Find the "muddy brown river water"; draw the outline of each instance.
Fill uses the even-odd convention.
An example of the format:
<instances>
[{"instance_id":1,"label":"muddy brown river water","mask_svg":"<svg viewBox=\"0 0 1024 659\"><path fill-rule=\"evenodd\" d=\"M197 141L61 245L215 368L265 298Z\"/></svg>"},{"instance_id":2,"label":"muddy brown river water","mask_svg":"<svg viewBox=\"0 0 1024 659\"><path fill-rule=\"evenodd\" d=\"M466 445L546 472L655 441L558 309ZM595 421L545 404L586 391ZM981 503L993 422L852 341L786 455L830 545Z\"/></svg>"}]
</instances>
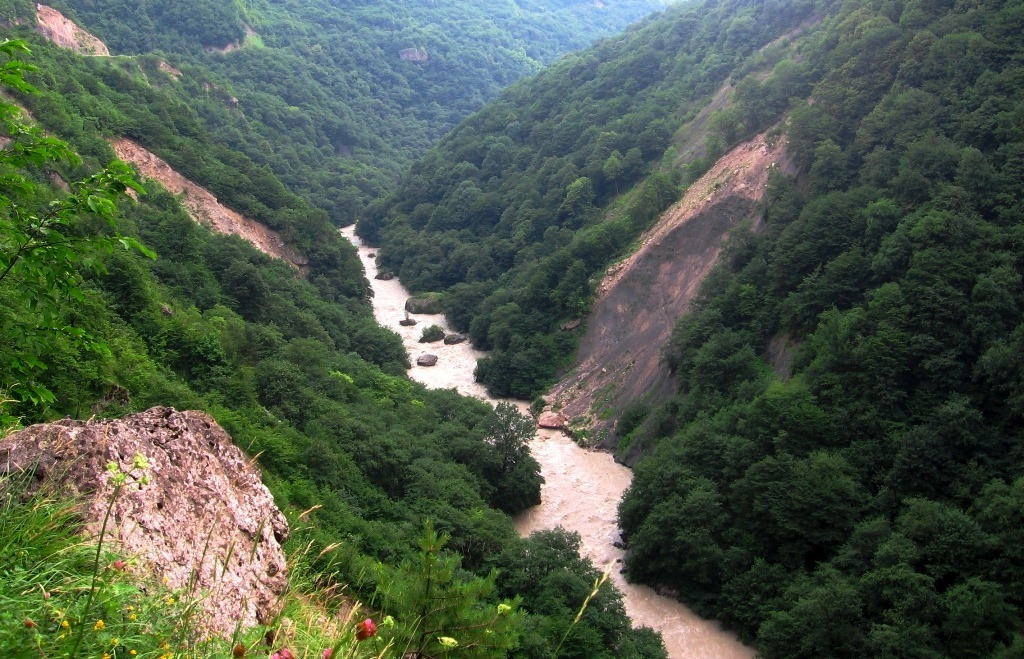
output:
<instances>
[{"instance_id":1,"label":"muddy brown river water","mask_svg":"<svg viewBox=\"0 0 1024 659\"><path fill-rule=\"evenodd\" d=\"M658 595L651 588L628 583L619 572L624 552L613 545L619 538L616 515L617 504L631 480L631 470L614 462L608 453L583 449L562 433L541 429L530 444L532 453L540 463L545 481L542 491L542 503L517 517L516 528L524 536L534 531L560 526L581 534L583 552L601 569L610 571L612 579L624 594L626 610L635 625L645 625L662 632L670 659L747 659L754 656L754 650L741 644L734 634L724 631L716 622L703 619L675 600ZM373 304L375 316L380 324L395 331L401 336L413 364L409 376L431 388L454 388L463 394L495 402L473 378L476 360L484 354L465 343L452 345L438 343L422 344L418 341L424 327L436 323L451 332L442 315L415 314L416 326L402 327L398 322L406 317L404 305L409 294L397 279L385 281L373 279L377 273L372 250L361 245L351 226L341 233L356 245L374 292ZM427 353L437 355L437 364L432 367L415 366L416 358ZM518 401L519 407L525 411L526 405Z\"/></svg>"}]
</instances>

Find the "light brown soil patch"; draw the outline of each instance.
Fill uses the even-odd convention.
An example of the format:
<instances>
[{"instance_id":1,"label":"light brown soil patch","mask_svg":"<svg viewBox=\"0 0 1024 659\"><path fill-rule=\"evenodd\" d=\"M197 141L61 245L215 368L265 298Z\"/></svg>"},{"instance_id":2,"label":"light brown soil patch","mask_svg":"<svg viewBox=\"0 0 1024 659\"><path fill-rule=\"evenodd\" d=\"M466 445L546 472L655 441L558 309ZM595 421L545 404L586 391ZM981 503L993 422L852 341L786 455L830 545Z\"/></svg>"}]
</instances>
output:
<instances>
[{"instance_id":1,"label":"light brown soil patch","mask_svg":"<svg viewBox=\"0 0 1024 659\"><path fill-rule=\"evenodd\" d=\"M57 10L45 5L37 4L37 22L39 32L47 39L58 46L72 50L82 55L93 56L110 56L109 50L101 40L75 24Z\"/></svg>"},{"instance_id":2,"label":"light brown soil patch","mask_svg":"<svg viewBox=\"0 0 1024 659\"><path fill-rule=\"evenodd\" d=\"M178 69L164 60L160 59L157 66L160 71L164 72L173 77L178 78L182 77L182 72Z\"/></svg>"},{"instance_id":3,"label":"light brown soil patch","mask_svg":"<svg viewBox=\"0 0 1024 659\"><path fill-rule=\"evenodd\" d=\"M715 265L729 231L745 220L751 220L755 229L761 222L760 204L771 169L785 165L783 139L768 144L763 133L729 152L688 189L682 200L665 212L657 224L642 237L640 247L633 255L609 269L601 283L577 353L577 366L551 390L557 407L577 426L586 425L599 438L611 430L612 419L630 400L643 396L656 400L674 392L675 387L668 369L661 361L661 351L679 317L687 311L705 277Z\"/></svg>"},{"instance_id":4,"label":"light brown soil patch","mask_svg":"<svg viewBox=\"0 0 1024 659\"><path fill-rule=\"evenodd\" d=\"M179 195L183 206L195 221L219 233L239 236L267 255L283 260L306 275L306 260L285 244L280 235L256 221L245 217L221 204L211 192L192 182L176 171L165 161L143 147L124 137L110 142L118 158L134 165L143 176L156 180L173 194Z\"/></svg>"}]
</instances>

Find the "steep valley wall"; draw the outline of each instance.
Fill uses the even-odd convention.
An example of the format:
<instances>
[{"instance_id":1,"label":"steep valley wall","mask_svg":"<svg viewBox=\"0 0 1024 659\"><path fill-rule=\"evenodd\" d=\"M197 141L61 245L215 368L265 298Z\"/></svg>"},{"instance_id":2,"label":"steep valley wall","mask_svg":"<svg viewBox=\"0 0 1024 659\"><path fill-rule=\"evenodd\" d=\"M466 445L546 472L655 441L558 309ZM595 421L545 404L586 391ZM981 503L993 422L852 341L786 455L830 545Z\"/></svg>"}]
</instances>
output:
<instances>
[{"instance_id":1,"label":"steep valley wall","mask_svg":"<svg viewBox=\"0 0 1024 659\"><path fill-rule=\"evenodd\" d=\"M763 133L726 153L642 238L639 250L608 270L602 281L577 352L576 365L551 391L548 398L575 430L583 430L608 445L614 436L614 419L629 401L639 398L651 402L666 398L676 390L673 378L661 360L661 349L670 336L677 319L686 312L718 258L730 230L749 220L755 230L761 223L761 202L770 172L777 167L787 167L783 137L770 140Z\"/></svg>"}]
</instances>

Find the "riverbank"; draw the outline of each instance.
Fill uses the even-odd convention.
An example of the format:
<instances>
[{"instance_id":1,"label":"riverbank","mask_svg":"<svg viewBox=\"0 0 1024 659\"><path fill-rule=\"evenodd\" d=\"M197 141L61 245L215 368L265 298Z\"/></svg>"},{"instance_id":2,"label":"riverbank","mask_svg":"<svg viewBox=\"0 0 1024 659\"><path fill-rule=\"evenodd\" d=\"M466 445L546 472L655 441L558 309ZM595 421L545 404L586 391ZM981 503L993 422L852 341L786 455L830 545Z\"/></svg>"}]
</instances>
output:
<instances>
[{"instance_id":1,"label":"riverbank","mask_svg":"<svg viewBox=\"0 0 1024 659\"><path fill-rule=\"evenodd\" d=\"M617 522L617 505L632 478L631 470L613 461L611 454L582 448L562 432L540 429L530 444L531 452L541 465L545 483L542 489L542 503L515 518L517 531L524 537L535 531L560 526L580 534L582 552L601 569L609 570L612 580L623 593L627 613L635 625L649 626L662 633L670 659L751 659L755 653L714 621L702 619L676 600L659 595L651 588L628 583L620 573L624 551L615 545L620 538ZM497 403L473 377L476 360L485 355L468 344L418 343L424 328L436 323L448 333L452 331L442 315L415 314L416 326L403 326L398 323L407 317L404 306L409 294L397 279L377 280L373 249L361 246L352 226L340 232L356 246L374 292L373 307L378 323L400 334L411 359L410 377L432 388L454 388L460 393ZM438 355L437 365L428 367L414 365L421 354ZM525 413L527 405L520 401L514 401Z\"/></svg>"}]
</instances>

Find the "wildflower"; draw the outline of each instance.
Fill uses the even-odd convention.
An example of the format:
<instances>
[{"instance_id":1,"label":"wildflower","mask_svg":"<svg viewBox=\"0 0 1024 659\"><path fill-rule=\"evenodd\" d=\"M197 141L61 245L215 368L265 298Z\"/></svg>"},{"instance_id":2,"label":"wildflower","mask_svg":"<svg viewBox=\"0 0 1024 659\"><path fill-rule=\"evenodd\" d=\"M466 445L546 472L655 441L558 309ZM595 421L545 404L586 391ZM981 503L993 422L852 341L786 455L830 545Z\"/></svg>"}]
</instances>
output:
<instances>
[{"instance_id":1,"label":"wildflower","mask_svg":"<svg viewBox=\"0 0 1024 659\"><path fill-rule=\"evenodd\" d=\"M295 659L294 655L290 650L285 647L282 647L271 655L269 659Z\"/></svg>"},{"instance_id":2,"label":"wildflower","mask_svg":"<svg viewBox=\"0 0 1024 659\"><path fill-rule=\"evenodd\" d=\"M105 628L105 624L103 620L101 619L95 623L93 627L94 631L101 631Z\"/></svg>"},{"instance_id":3,"label":"wildflower","mask_svg":"<svg viewBox=\"0 0 1024 659\"><path fill-rule=\"evenodd\" d=\"M438 641L444 648L448 649L452 649L458 646L458 641L451 637L438 637Z\"/></svg>"},{"instance_id":4,"label":"wildflower","mask_svg":"<svg viewBox=\"0 0 1024 659\"><path fill-rule=\"evenodd\" d=\"M245 657L246 653L246 646L242 643L237 643L233 648L232 653L233 657L238 658Z\"/></svg>"},{"instance_id":5,"label":"wildflower","mask_svg":"<svg viewBox=\"0 0 1024 659\"><path fill-rule=\"evenodd\" d=\"M109 654L105 652L102 655L102 659L112 659L110 654Z\"/></svg>"},{"instance_id":6,"label":"wildflower","mask_svg":"<svg viewBox=\"0 0 1024 659\"><path fill-rule=\"evenodd\" d=\"M324 650L322 654L321 659L331 659L331 658L333 654L333 648L328 648Z\"/></svg>"},{"instance_id":7,"label":"wildflower","mask_svg":"<svg viewBox=\"0 0 1024 659\"><path fill-rule=\"evenodd\" d=\"M61 625L62 629L70 629L70 623L66 620L62 620Z\"/></svg>"},{"instance_id":8,"label":"wildflower","mask_svg":"<svg viewBox=\"0 0 1024 659\"><path fill-rule=\"evenodd\" d=\"M133 649L129 651L129 653L132 657L133 656L137 655L137 651Z\"/></svg>"},{"instance_id":9,"label":"wildflower","mask_svg":"<svg viewBox=\"0 0 1024 659\"><path fill-rule=\"evenodd\" d=\"M131 613L129 616L129 620L131 621L135 621L137 619L137 615L135 613Z\"/></svg>"},{"instance_id":10,"label":"wildflower","mask_svg":"<svg viewBox=\"0 0 1024 659\"><path fill-rule=\"evenodd\" d=\"M377 634L377 629L375 623L370 617L356 624L356 637L358 641L363 641Z\"/></svg>"},{"instance_id":11,"label":"wildflower","mask_svg":"<svg viewBox=\"0 0 1024 659\"><path fill-rule=\"evenodd\" d=\"M119 559L114 561L111 565L112 568L119 571L125 571L127 564L124 560Z\"/></svg>"},{"instance_id":12,"label":"wildflower","mask_svg":"<svg viewBox=\"0 0 1024 659\"><path fill-rule=\"evenodd\" d=\"M113 638L111 641L111 645L117 647L115 646L119 645L119 638Z\"/></svg>"},{"instance_id":13,"label":"wildflower","mask_svg":"<svg viewBox=\"0 0 1024 659\"><path fill-rule=\"evenodd\" d=\"M26 618L24 621L24 626L27 628L35 628L38 626L35 622L30 619Z\"/></svg>"},{"instance_id":14,"label":"wildflower","mask_svg":"<svg viewBox=\"0 0 1024 659\"><path fill-rule=\"evenodd\" d=\"M149 468L149 464L148 460L145 456L140 453L136 453L133 459L133 467L139 469L144 470Z\"/></svg>"},{"instance_id":15,"label":"wildflower","mask_svg":"<svg viewBox=\"0 0 1024 659\"><path fill-rule=\"evenodd\" d=\"M393 627L396 623L395 618L390 615L386 615L381 622L380 626L385 628L389 628Z\"/></svg>"},{"instance_id":16,"label":"wildflower","mask_svg":"<svg viewBox=\"0 0 1024 659\"><path fill-rule=\"evenodd\" d=\"M500 603L497 608L498 615L503 615L511 612L512 608L509 604L504 603Z\"/></svg>"}]
</instances>

